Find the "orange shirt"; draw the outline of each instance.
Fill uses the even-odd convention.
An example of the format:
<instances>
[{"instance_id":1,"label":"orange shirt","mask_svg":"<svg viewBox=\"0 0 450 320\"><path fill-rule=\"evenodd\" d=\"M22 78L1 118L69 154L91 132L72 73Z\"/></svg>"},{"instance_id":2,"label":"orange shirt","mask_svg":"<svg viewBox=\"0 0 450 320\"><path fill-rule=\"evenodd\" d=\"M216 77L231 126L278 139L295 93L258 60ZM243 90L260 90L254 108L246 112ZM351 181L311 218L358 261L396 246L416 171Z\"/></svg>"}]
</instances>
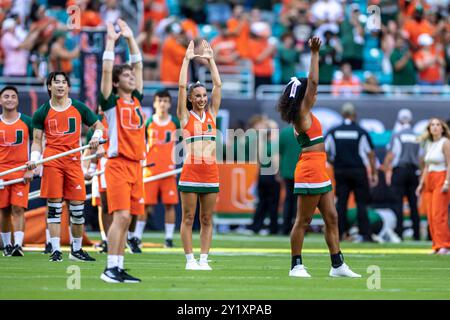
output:
<instances>
[{"instance_id":1,"label":"orange shirt","mask_svg":"<svg viewBox=\"0 0 450 320\"><path fill-rule=\"evenodd\" d=\"M144 170L144 176L150 176L169 171L175 169L175 165L173 156L176 136L176 130L180 128L180 124L177 118L170 116L165 122L159 122L154 114L146 123L147 145L147 153L146 162L147 166Z\"/></svg>"},{"instance_id":2,"label":"orange shirt","mask_svg":"<svg viewBox=\"0 0 450 320\"><path fill-rule=\"evenodd\" d=\"M151 20L155 22L155 25L168 16L168 11L167 7L166 2L165 0L153 0L150 9L146 9L144 12L144 21Z\"/></svg>"},{"instance_id":3,"label":"orange shirt","mask_svg":"<svg viewBox=\"0 0 450 320\"><path fill-rule=\"evenodd\" d=\"M106 99L100 93L100 103L108 124L108 138L109 136L108 158L112 158L120 156L132 161L137 161L144 160L146 152L145 147L145 130L141 103L143 96L136 90L132 92L133 102L124 100L113 93Z\"/></svg>"},{"instance_id":4,"label":"orange shirt","mask_svg":"<svg viewBox=\"0 0 450 320\"><path fill-rule=\"evenodd\" d=\"M45 138L45 148L43 154L44 158L73 149L77 148L81 146L81 135L82 123L91 126L98 120L97 115L92 112L88 107L79 101L69 98L67 107L62 110L57 110L52 107L50 101L46 102L34 113L32 122L34 128L42 130ZM80 161L80 157L81 153L77 153L45 163L44 166L58 167L65 168L68 161Z\"/></svg>"},{"instance_id":5,"label":"orange shirt","mask_svg":"<svg viewBox=\"0 0 450 320\"><path fill-rule=\"evenodd\" d=\"M240 30L237 30L239 26L240 22L240 21L234 18L232 18L228 20L227 25L229 31L233 33L238 32L238 34L236 37L235 36L237 49L241 57L244 58L248 57L249 53L250 26L248 22L244 22Z\"/></svg>"},{"instance_id":6,"label":"orange shirt","mask_svg":"<svg viewBox=\"0 0 450 320\"><path fill-rule=\"evenodd\" d=\"M31 118L25 115L19 113L18 118L12 122L6 122L0 115L0 172L8 170L25 164L29 160L30 140L32 136L32 131ZM3 177L0 179L15 179L23 177L24 171L16 172Z\"/></svg>"},{"instance_id":7,"label":"orange shirt","mask_svg":"<svg viewBox=\"0 0 450 320\"><path fill-rule=\"evenodd\" d=\"M237 50L236 40L235 39L231 37L225 38L221 36L218 36L212 40L211 44L213 51L217 54L218 58L229 59ZM231 61L227 63L221 63L219 64L226 65L237 65L237 61L233 61L229 60Z\"/></svg>"},{"instance_id":8,"label":"orange shirt","mask_svg":"<svg viewBox=\"0 0 450 320\"><path fill-rule=\"evenodd\" d=\"M442 68L436 61L434 64L427 68L419 72L419 80L426 81L434 82L435 81L439 81L443 80ZM444 53L440 50L439 52L435 47L431 47L431 50L428 52L422 49L417 52L414 56L414 60L417 65L417 61L422 61L422 62L437 56L444 58Z\"/></svg>"},{"instance_id":9,"label":"orange shirt","mask_svg":"<svg viewBox=\"0 0 450 320\"><path fill-rule=\"evenodd\" d=\"M82 27L96 27L102 24L102 19L99 13L94 11L85 11L81 13L80 22Z\"/></svg>"},{"instance_id":10,"label":"orange shirt","mask_svg":"<svg viewBox=\"0 0 450 320\"><path fill-rule=\"evenodd\" d=\"M334 95L338 95L359 94L361 90L360 83L359 79L354 76L350 79L346 79L334 80L332 82L332 94Z\"/></svg>"},{"instance_id":11,"label":"orange shirt","mask_svg":"<svg viewBox=\"0 0 450 320\"><path fill-rule=\"evenodd\" d=\"M191 19L185 19L181 22L181 26L182 28L185 32L189 39L195 39L199 37L199 32L198 27L195 21Z\"/></svg>"},{"instance_id":12,"label":"orange shirt","mask_svg":"<svg viewBox=\"0 0 450 320\"><path fill-rule=\"evenodd\" d=\"M267 77L272 76L274 68L273 63L273 57L269 56L261 62L256 62L256 58L270 45L267 39L252 39L252 37L249 41L249 46L252 50L251 49L249 53L249 57L253 63L253 71L256 76L263 77Z\"/></svg>"},{"instance_id":13,"label":"orange shirt","mask_svg":"<svg viewBox=\"0 0 450 320\"><path fill-rule=\"evenodd\" d=\"M167 82L176 83L178 82L181 66L186 52L186 48L177 42L173 36L169 36L165 41L162 48L161 63L161 82Z\"/></svg>"},{"instance_id":14,"label":"orange shirt","mask_svg":"<svg viewBox=\"0 0 450 320\"><path fill-rule=\"evenodd\" d=\"M413 19L409 19L409 20L405 22L403 29L403 30L407 32L409 36L408 38L410 42L417 46L418 44L418 38L422 33L426 33L432 35L435 29L433 25L425 19L424 19L419 23Z\"/></svg>"}]
</instances>

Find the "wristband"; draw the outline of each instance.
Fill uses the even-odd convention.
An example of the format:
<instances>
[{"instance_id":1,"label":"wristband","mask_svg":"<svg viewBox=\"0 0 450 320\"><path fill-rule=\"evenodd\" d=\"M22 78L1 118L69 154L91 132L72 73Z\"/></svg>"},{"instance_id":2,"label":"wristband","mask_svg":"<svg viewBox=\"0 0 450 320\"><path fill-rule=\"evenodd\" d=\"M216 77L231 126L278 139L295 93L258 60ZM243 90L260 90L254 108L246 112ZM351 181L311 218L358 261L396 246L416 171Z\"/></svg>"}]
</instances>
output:
<instances>
[{"instance_id":1,"label":"wristband","mask_svg":"<svg viewBox=\"0 0 450 320\"><path fill-rule=\"evenodd\" d=\"M131 64L133 64L137 63L142 62L142 57L141 53L137 53L139 54L133 54L135 55L131 54L130 56L130 60Z\"/></svg>"},{"instance_id":2,"label":"wristband","mask_svg":"<svg viewBox=\"0 0 450 320\"><path fill-rule=\"evenodd\" d=\"M101 139L103 135L103 131L99 129L96 129L94 132L94 133L91 139L92 141L92 138L97 138L99 140Z\"/></svg>"},{"instance_id":3,"label":"wristband","mask_svg":"<svg viewBox=\"0 0 450 320\"><path fill-rule=\"evenodd\" d=\"M102 60L109 60L114 61L115 59L115 55L114 51L104 51Z\"/></svg>"},{"instance_id":4,"label":"wristband","mask_svg":"<svg viewBox=\"0 0 450 320\"><path fill-rule=\"evenodd\" d=\"M90 164L89 168L87 172L90 174L91 174L95 173L97 168L97 164L93 163L90 163Z\"/></svg>"},{"instance_id":5,"label":"wristband","mask_svg":"<svg viewBox=\"0 0 450 320\"><path fill-rule=\"evenodd\" d=\"M33 151L31 152L30 161L36 162L40 160L41 154L39 151Z\"/></svg>"}]
</instances>

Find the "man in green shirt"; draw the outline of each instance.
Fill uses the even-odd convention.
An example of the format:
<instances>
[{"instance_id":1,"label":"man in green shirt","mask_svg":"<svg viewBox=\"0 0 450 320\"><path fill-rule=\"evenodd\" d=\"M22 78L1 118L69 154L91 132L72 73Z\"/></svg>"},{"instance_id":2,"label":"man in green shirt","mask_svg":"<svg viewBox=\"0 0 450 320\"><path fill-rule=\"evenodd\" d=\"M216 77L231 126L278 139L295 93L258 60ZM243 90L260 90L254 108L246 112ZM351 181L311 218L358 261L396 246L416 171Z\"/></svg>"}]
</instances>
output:
<instances>
[{"instance_id":1,"label":"man in green shirt","mask_svg":"<svg viewBox=\"0 0 450 320\"><path fill-rule=\"evenodd\" d=\"M411 53L408 47L407 43L401 36L397 36L396 41L396 46L390 57L390 61L392 65L393 71L393 85L416 85L416 72L412 58Z\"/></svg>"},{"instance_id":2,"label":"man in green shirt","mask_svg":"<svg viewBox=\"0 0 450 320\"><path fill-rule=\"evenodd\" d=\"M295 137L292 125L281 130L279 140L280 166L280 174L284 181L286 194L283 211L283 219L282 234L289 235L293 224L293 220L296 216L296 209L297 197L294 193L294 173L299 156L301 152L301 148Z\"/></svg>"},{"instance_id":3,"label":"man in green shirt","mask_svg":"<svg viewBox=\"0 0 450 320\"><path fill-rule=\"evenodd\" d=\"M364 24L360 22L359 18L360 14L359 8L357 4L353 4L351 10L351 15L346 20L341 23L339 32L340 36L341 43L343 48L345 48L342 54L342 63L347 62L351 64L353 70L361 70L362 68L363 57L364 39Z\"/></svg>"}]
</instances>

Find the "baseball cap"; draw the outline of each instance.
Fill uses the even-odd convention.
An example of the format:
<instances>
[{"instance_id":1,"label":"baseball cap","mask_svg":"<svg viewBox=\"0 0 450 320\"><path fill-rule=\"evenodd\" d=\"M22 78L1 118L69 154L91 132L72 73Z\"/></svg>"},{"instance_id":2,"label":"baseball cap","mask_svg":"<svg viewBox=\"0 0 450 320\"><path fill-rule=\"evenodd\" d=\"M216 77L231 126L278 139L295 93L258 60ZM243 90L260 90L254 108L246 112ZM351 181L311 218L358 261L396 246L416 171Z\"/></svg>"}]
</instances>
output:
<instances>
[{"instance_id":1,"label":"baseball cap","mask_svg":"<svg viewBox=\"0 0 450 320\"><path fill-rule=\"evenodd\" d=\"M2 24L2 29L5 30L12 28L16 26L16 23L14 19L12 18L8 18L4 20Z\"/></svg>"},{"instance_id":2,"label":"baseball cap","mask_svg":"<svg viewBox=\"0 0 450 320\"><path fill-rule=\"evenodd\" d=\"M412 121L412 114L410 110L409 109L403 108L398 112L397 119L399 121Z\"/></svg>"},{"instance_id":3,"label":"baseball cap","mask_svg":"<svg viewBox=\"0 0 450 320\"><path fill-rule=\"evenodd\" d=\"M433 44L433 39L429 34L425 33L421 34L420 34L417 41L418 41L418 44L422 46L429 46Z\"/></svg>"}]
</instances>

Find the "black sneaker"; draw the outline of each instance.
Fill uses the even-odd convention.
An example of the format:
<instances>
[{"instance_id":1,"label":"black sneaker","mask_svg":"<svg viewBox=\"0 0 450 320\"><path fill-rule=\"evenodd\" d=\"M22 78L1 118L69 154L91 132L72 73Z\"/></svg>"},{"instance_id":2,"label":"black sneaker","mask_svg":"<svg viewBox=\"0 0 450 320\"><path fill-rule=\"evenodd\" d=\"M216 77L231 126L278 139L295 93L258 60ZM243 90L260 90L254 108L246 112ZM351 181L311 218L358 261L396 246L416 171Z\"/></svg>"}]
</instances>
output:
<instances>
[{"instance_id":1,"label":"black sneaker","mask_svg":"<svg viewBox=\"0 0 450 320\"><path fill-rule=\"evenodd\" d=\"M74 251L72 249L69 255L69 259L74 261L78 261L87 262L96 261L96 259L91 257L87 252L82 249L81 249L77 251Z\"/></svg>"},{"instance_id":2,"label":"black sneaker","mask_svg":"<svg viewBox=\"0 0 450 320\"><path fill-rule=\"evenodd\" d=\"M44 251L40 252L43 254L51 254L52 252L52 245L49 241L48 243L46 243Z\"/></svg>"},{"instance_id":3,"label":"black sneaker","mask_svg":"<svg viewBox=\"0 0 450 320\"><path fill-rule=\"evenodd\" d=\"M105 268L104 272L102 273L100 278L104 281L108 283L123 283L124 281L118 268L119 267L115 267L113 268Z\"/></svg>"},{"instance_id":4,"label":"black sneaker","mask_svg":"<svg viewBox=\"0 0 450 320\"><path fill-rule=\"evenodd\" d=\"M59 251L54 251L51 255L49 261L54 262L62 262L63 260L62 253Z\"/></svg>"},{"instance_id":5,"label":"black sneaker","mask_svg":"<svg viewBox=\"0 0 450 320\"><path fill-rule=\"evenodd\" d=\"M100 244L101 251L100 249L99 253L107 253L108 251L108 246L107 241L102 241Z\"/></svg>"},{"instance_id":6,"label":"black sneaker","mask_svg":"<svg viewBox=\"0 0 450 320\"><path fill-rule=\"evenodd\" d=\"M15 245L11 255L14 256L19 257L23 257L24 255L23 251L21 246L17 245Z\"/></svg>"},{"instance_id":7,"label":"black sneaker","mask_svg":"<svg viewBox=\"0 0 450 320\"><path fill-rule=\"evenodd\" d=\"M120 275L125 283L138 283L142 281L138 278L134 277L127 273L125 269L122 269L118 268Z\"/></svg>"},{"instance_id":8,"label":"black sneaker","mask_svg":"<svg viewBox=\"0 0 450 320\"><path fill-rule=\"evenodd\" d=\"M8 245L4 247L3 251L3 255L4 257L8 257L12 255L13 250L13 246L12 245Z\"/></svg>"},{"instance_id":9,"label":"black sneaker","mask_svg":"<svg viewBox=\"0 0 450 320\"><path fill-rule=\"evenodd\" d=\"M174 247L173 242L173 240L171 239L165 239L165 243L164 247L167 248L172 248Z\"/></svg>"},{"instance_id":10,"label":"black sneaker","mask_svg":"<svg viewBox=\"0 0 450 320\"><path fill-rule=\"evenodd\" d=\"M134 254L138 254L142 253L142 251L139 246L138 243L138 239L137 237L133 237L133 238L127 240L127 246L131 253Z\"/></svg>"}]
</instances>

